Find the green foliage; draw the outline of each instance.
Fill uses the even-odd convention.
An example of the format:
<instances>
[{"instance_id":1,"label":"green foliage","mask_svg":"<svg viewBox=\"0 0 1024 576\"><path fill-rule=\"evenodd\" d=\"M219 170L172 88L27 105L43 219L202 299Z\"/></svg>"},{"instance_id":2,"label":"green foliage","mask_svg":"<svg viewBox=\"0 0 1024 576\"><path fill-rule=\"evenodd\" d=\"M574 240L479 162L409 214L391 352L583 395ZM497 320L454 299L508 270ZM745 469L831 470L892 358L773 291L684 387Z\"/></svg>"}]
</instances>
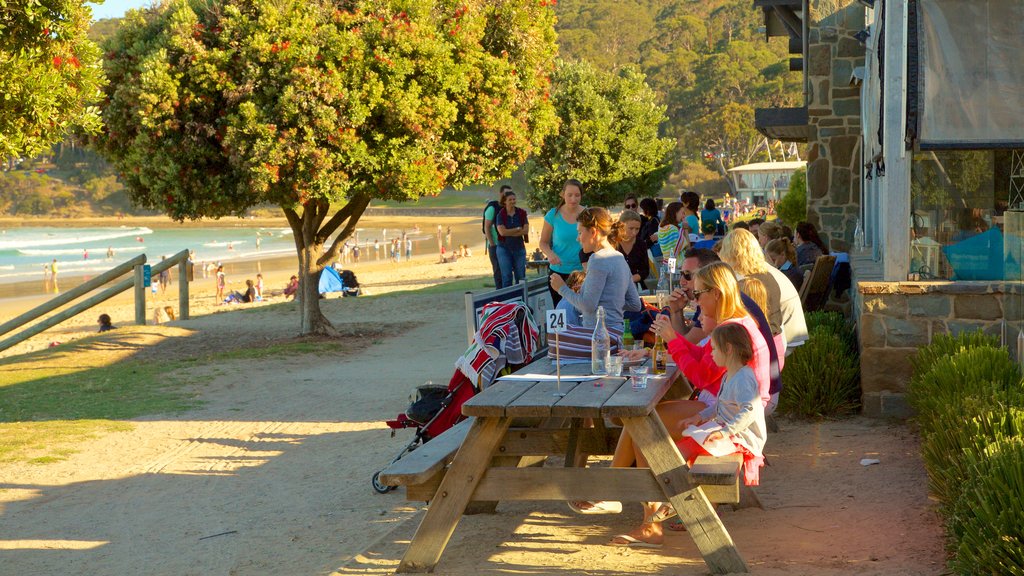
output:
<instances>
[{"instance_id":1,"label":"green foliage","mask_svg":"<svg viewBox=\"0 0 1024 576\"><path fill-rule=\"evenodd\" d=\"M915 374L910 383L908 400L918 413L917 418L923 430L932 430L934 427L930 419L941 412L945 406L959 404L964 397L971 396L1000 395L1020 387L1021 376L1019 368L1009 355L1006 349L986 346L966 349L951 356L940 357L932 365L931 369L922 374Z\"/></svg>"},{"instance_id":2,"label":"green foliage","mask_svg":"<svg viewBox=\"0 0 1024 576\"><path fill-rule=\"evenodd\" d=\"M751 8L749 0L586 0L563 0L558 3L560 55L567 60L588 61L601 70L611 70L637 63L667 107L668 123L666 133L676 139L677 174L685 161L701 162L725 179L727 168L768 157L757 149L762 140L753 128L753 109L758 107L793 106L802 100L801 74L788 72L788 47L785 41L766 42L759 28L764 22L760 11Z\"/></svg>"},{"instance_id":3,"label":"green foliage","mask_svg":"<svg viewBox=\"0 0 1024 576\"><path fill-rule=\"evenodd\" d=\"M514 2L347 1L344 11L327 1L251 2L223 0L208 8L206 1L174 0L151 12L130 12L107 48L106 68L111 81L103 114L108 129L99 144L120 170L133 200L142 206L163 210L176 219L237 215L262 202L288 207L315 201L333 204L356 198L406 200L511 171L554 126L554 115L545 93L554 52L553 14L546 8Z\"/></svg>"},{"instance_id":4,"label":"green foliage","mask_svg":"<svg viewBox=\"0 0 1024 576\"><path fill-rule=\"evenodd\" d=\"M922 457L929 475L929 489L948 513L960 498L967 481L973 473L971 469L972 463L992 442L1024 435L1024 410L1012 406L1024 406L1024 395L1019 391L1008 393L977 394L965 397L957 404L942 406L929 421L929 430L922 429Z\"/></svg>"},{"instance_id":5,"label":"green foliage","mask_svg":"<svg viewBox=\"0 0 1024 576\"><path fill-rule=\"evenodd\" d=\"M776 209L779 219L791 227L807 218L807 193L806 168L800 168L793 173L788 191L778 203Z\"/></svg>"},{"instance_id":6,"label":"green foliage","mask_svg":"<svg viewBox=\"0 0 1024 576\"><path fill-rule=\"evenodd\" d=\"M643 74L632 67L623 68L616 75L600 71L590 64L560 62L553 77L553 98L559 122L558 132L547 137L542 146L525 168L533 190L527 200L533 209L556 206L566 178L575 178L584 183L585 205L604 206L619 204L627 193L653 197L661 188L671 166L668 155L673 146L672 140L658 137L658 126L664 121L664 107L659 105L655 94L646 84Z\"/></svg>"},{"instance_id":7,"label":"green foliage","mask_svg":"<svg viewBox=\"0 0 1024 576\"><path fill-rule=\"evenodd\" d=\"M954 511L949 520L949 531L957 543L953 565L954 571L964 575L985 574L1013 576L1024 576L1024 500L1024 438L1018 436L996 440L977 455L965 455L972 469L971 477L966 480L962 498L956 502Z\"/></svg>"},{"instance_id":8,"label":"green foliage","mask_svg":"<svg viewBox=\"0 0 1024 576\"><path fill-rule=\"evenodd\" d=\"M0 92L3 96L3 104L0 108L0 158L35 155L62 139L67 132L77 128L93 133L100 128L98 109L91 105L98 101L97 93L103 82L98 48L87 37L92 10L81 0L4 0L0 5L0 38L5 39L0 46Z\"/></svg>"},{"instance_id":9,"label":"green foliage","mask_svg":"<svg viewBox=\"0 0 1024 576\"><path fill-rule=\"evenodd\" d=\"M831 312L808 314L809 340L798 348L786 359L784 371L785 377L783 390L779 398L779 412L806 417L823 417L841 415L851 412L859 407L860 392L859 379L859 361L853 328L846 323L841 314Z\"/></svg>"},{"instance_id":10,"label":"green foliage","mask_svg":"<svg viewBox=\"0 0 1024 576\"><path fill-rule=\"evenodd\" d=\"M971 348L987 347L996 348L999 344L997 337L984 334L980 329L975 331L965 331L958 334L936 334L928 346L920 347L911 359L914 376L923 375L930 371L935 362L941 358L948 357Z\"/></svg>"}]
</instances>

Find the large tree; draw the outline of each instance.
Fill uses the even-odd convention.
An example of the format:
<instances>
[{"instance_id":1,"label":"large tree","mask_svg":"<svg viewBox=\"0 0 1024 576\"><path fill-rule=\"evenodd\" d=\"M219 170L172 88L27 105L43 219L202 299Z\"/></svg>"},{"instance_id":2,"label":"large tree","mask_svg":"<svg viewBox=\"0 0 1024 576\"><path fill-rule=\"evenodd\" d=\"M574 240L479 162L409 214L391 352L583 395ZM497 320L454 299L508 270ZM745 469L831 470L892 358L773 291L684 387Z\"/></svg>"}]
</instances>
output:
<instances>
[{"instance_id":1,"label":"large tree","mask_svg":"<svg viewBox=\"0 0 1024 576\"><path fill-rule=\"evenodd\" d=\"M586 205L601 206L619 204L628 192L648 196L659 192L672 164L670 153L674 145L673 140L659 136L659 127L665 120L665 108L658 103L657 96L647 85L643 74L633 67L622 68L616 73L603 72L586 62L560 62L553 80L553 98L559 121L558 131L545 139L542 147L526 164L526 173L533 189L528 199L531 208L546 208L556 205L565 180L574 177L584 184Z\"/></svg>"},{"instance_id":2,"label":"large tree","mask_svg":"<svg viewBox=\"0 0 1024 576\"><path fill-rule=\"evenodd\" d=\"M300 264L301 334L334 332L319 310L317 286L320 271L338 257L339 249L372 199L406 200L510 173L554 127L555 119L547 88L556 50L553 13L547 1L485 0L170 0L157 9L130 12L107 48L106 69L111 80L103 113L107 131L99 144L120 170L133 201L145 207L161 209L177 220L240 215L255 204L272 203L281 206L292 229Z\"/></svg>"},{"instance_id":3,"label":"large tree","mask_svg":"<svg viewBox=\"0 0 1024 576\"><path fill-rule=\"evenodd\" d=\"M0 0L0 137L0 159L30 157L60 141L68 130L79 128L94 132L99 129L99 109L91 105L98 101L102 76L99 64L99 48L86 38L92 12L83 0Z\"/></svg>"}]
</instances>

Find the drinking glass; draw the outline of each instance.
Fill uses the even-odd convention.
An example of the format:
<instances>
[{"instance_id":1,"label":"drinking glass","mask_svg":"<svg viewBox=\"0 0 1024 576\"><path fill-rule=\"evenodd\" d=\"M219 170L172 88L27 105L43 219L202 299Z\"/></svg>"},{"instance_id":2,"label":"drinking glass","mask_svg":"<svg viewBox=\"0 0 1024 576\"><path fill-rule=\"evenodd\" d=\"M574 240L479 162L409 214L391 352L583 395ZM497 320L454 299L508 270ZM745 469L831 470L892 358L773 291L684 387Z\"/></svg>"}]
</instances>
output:
<instances>
[{"instance_id":1,"label":"drinking glass","mask_svg":"<svg viewBox=\"0 0 1024 576\"><path fill-rule=\"evenodd\" d=\"M629 367L629 371L632 382L632 389L645 389L647 386L647 381L649 368L646 364L641 366L633 366Z\"/></svg>"},{"instance_id":2,"label":"drinking glass","mask_svg":"<svg viewBox=\"0 0 1024 576\"><path fill-rule=\"evenodd\" d=\"M622 372L623 364L623 356L610 356L608 360L607 367L607 372L608 376L621 376Z\"/></svg>"}]
</instances>

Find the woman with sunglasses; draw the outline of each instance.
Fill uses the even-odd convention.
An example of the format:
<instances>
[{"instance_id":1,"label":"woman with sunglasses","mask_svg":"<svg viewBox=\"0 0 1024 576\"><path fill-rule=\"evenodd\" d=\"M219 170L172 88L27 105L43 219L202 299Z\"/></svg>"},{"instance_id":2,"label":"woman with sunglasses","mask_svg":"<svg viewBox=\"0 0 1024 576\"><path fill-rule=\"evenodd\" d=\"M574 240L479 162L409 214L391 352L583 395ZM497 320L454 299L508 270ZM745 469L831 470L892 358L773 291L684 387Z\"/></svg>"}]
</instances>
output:
<instances>
[{"instance_id":1,"label":"woman with sunglasses","mask_svg":"<svg viewBox=\"0 0 1024 576\"><path fill-rule=\"evenodd\" d=\"M606 326L610 333L623 334L623 311L640 311L641 302L624 256L613 247L623 234L624 223L613 221L607 209L592 206L580 212L577 225L579 243L584 251L592 254L589 260L586 278L578 294L569 288L559 273L551 273L549 286L563 298L567 299L581 314L584 328L594 328L596 324L596 313L599 306L604 306Z\"/></svg>"},{"instance_id":2,"label":"woman with sunglasses","mask_svg":"<svg viewBox=\"0 0 1024 576\"><path fill-rule=\"evenodd\" d=\"M709 332L719 325L733 323L741 325L747 332L753 344L754 355L749 364L754 372L763 406L769 401L770 371L770 357L768 345L756 322L745 307L734 273L728 265L720 262L704 266L693 274L693 295L702 311L701 326ZM659 316L652 327L665 340L670 355L696 391L690 400L664 401L657 406L656 411L673 439L682 439L683 422L705 409L715 406L725 367L714 363L710 342L700 345L692 344L674 330L669 317ZM614 537L610 544L620 546L660 547L663 540L662 522L671 515L659 502L644 503L644 519L641 525L629 533ZM612 463L612 467L628 467L642 457L627 432L622 432ZM603 503L592 503L597 507L603 507Z\"/></svg>"},{"instance_id":3,"label":"woman with sunglasses","mask_svg":"<svg viewBox=\"0 0 1024 576\"><path fill-rule=\"evenodd\" d=\"M559 205L545 213L539 244L540 249L548 260L551 271L559 276L563 283L572 272L583 269L580 259L581 244L578 239L577 228L578 217L584 209L581 205L582 193L582 184L574 179L569 179L564 184ZM550 291L553 305L557 304L561 297L553 287Z\"/></svg>"}]
</instances>

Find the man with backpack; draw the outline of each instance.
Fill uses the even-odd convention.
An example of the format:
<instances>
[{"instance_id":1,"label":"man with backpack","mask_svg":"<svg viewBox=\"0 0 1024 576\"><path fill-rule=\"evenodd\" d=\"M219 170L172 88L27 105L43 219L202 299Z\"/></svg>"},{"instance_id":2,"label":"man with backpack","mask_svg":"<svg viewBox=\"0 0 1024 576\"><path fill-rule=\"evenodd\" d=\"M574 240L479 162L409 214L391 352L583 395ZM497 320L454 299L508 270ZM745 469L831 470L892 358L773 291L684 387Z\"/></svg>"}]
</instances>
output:
<instances>
[{"instance_id":1,"label":"man with backpack","mask_svg":"<svg viewBox=\"0 0 1024 576\"><path fill-rule=\"evenodd\" d=\"M507 191L512 191L512 187L508 185L502 185L499 190L498 200L493 199L487 202L483 215L482 224L482 230L484 234L496 289L503 288L500 266L497 254L498 238L497 227L495 223L496 216L501 208L500 200Z\"/></svg>"}]
</instances>

